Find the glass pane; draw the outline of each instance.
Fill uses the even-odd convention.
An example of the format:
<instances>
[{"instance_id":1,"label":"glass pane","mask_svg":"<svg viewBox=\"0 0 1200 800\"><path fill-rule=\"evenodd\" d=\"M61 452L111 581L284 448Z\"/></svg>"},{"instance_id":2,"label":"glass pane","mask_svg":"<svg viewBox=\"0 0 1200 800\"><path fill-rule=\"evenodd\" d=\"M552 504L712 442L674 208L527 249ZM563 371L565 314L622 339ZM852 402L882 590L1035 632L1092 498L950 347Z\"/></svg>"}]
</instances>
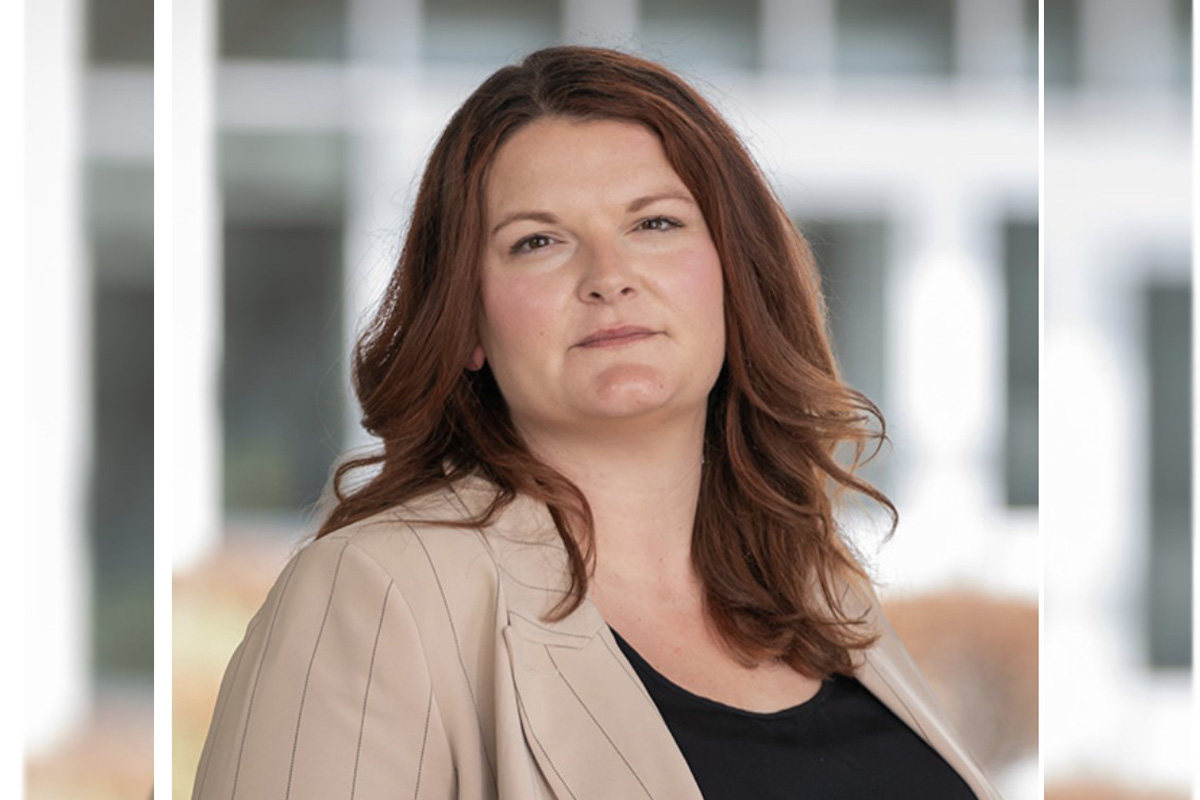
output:
<instances>
[{"instance_id":1,"label":"glass pane","mask_svg":"<svg viewBox=\"0 0 1200 800\"><path fill-rule=\"evenodd\" d=\"M1025 77L1034 82L1038 81L1039 55L1039 24L1040 0L1024 0L1024 17L1025 31L1024 40L1025 48L1024 59Z\"/></svg>"},{"instance_id":2,"label":"glass pane","mask_svg":"<svg viewBox=\"0 0 1200 800\"><path fill-rule=\"evenodd\" d=\"M562 23L559 0L427 0L424 7L425 28L423 44L425 60L432 63L463 63L496 65L517 61L530 51L558 43Z\"/></svg>"},{"instance_id":3,"label":"glass pane","mask_svg":"<svg viewBox=\"0 0 1200 800\"><path fill-rule=\"evenodd\" d=\"M224 357L222 367L224 434L224 504L227 512L293 513L316 501L343 442L344 406L340 364L344 362L341 307L341 228L321 223L242 223L227 219L225 233Z\"/></svg>"},{"instance_id":4,"label":"glass pane","mask_svg":"<svg viewBox=\"0 0 1200 800\"><path fill-rule=\"evenodd\" d=\"M87 56L89 61L98 64L138 64L151 65L153 61L153 0L90 0L87 4Z\"/></svg>"},{"instance_id":5,"label":"glass pane","mask_svg":"<svg viewBox=\"0 0 1200 800\"><path fill-rule=\"evenodd\" d=\"M760 64L759 32L761 11L759 2L728 3L721 0L644 0L640 4L639 34L644 54L675 68L684 70L721 68L749 70L758 69Z\"/></svg>"},{"instance_id":6,"label":"glass pane","mask_svg":"<svg viewBox=\"0 0 1200 800\"><path fill-rule=\"evenodd\" d=\"M823 220L798 224L811 246L819 268L828 311L828 326L843 379L874 402L887 418L885 339L889 323L886 299L886 272L889 232L884 221L850 220ZM864 477L887 492L886 462L871 463L863 472Z\"/></svg>"},{"instance_id":7,"label":"glass pane","mask_svg":"<svg viewBox=\"0 0 1200 800\"><path fill-rule=\"evenodd\" d=\"M219 52L222 57L254 59L305 59L340 60L346 56L346 34L347 0L221 0L219 7Z\"/></svg>"},{"instance_id":8,"label":"glass pane","mask_svg":"<svg viewBox=\"0 0 1200 800\"><path fill-rule=\"evenodd\" d=\"M347 151L344 138L338 134L247 134L229 133L220 137L218 144L223 210L227 218L243 221L279 221L290 223L305 219L340 226L344 212Z\"/></svg>"},{"instance_id":9,"label":"glass pane","mask_svg":"<svg viewBox=\"0 0 1200 800\"><path fill-rule=\"evenodd\" d=\"M837 67L839 72L851 75L881 76L900 75L950 75L954 67L954 0L909 0L899 3L889 0L837 0Z\"/></svg>"},{"instance_id":10,"label":"glass pane","mask_svg":"<svg viewBox=\"0 0 1200 800\"><path fill-rule=\"evenodd\" d=\"M1006 423L1004 442L1004 473L1007 503L1011 506L1036 506L1038 502L1038 465L1039 323L1038 226L1036 221L1011 221L1005 225L1003 233L1003 259L1006 294Z\"/></svg>"},{"instance_id":11,"label":"glass pane","mask_svg":"<svg viewBox=\"0 0 1200 800\"><path fill-rule=\"evenodd\" d=\"M1174 80L1175 88L1191 99L1192 67L1192 0L1174 0L1173 7L1174 14L1173 23L1173 42L1176 56L1175 61Z\"/></svg>"},{"instance_id":12,"label":"glass pane","mask_svg":"<svg viewBox=\"0 0 1200 800\"><path fill-rule=\"evenodd\" d=\"M150 166L90 166L86 173L87 208L93 271L92 319L93 407L94 416L89 506L92 547L94 668L98 679L150 678L153 673L153 228L152 216L153 176Z\"/></svg>"},{"instance_id":13,"label":"glass pane","mask_svg":"<svg viewBox=\"0 0 1200 800\"><path fill-rule=\"evenodd\" d=\"M1151 286L1145 292L1146 354L1149 377L1150 482L1149 507L1151 535L1148 609L1150 664L1157 667L1186 667L1191 665L1192 631L1191 478L1191 288L1188 284Z\"/></svg>"},{"instance_id":14,"label":"glass pane","mask_svg":"<svg viewBox=\"0 0 1200 800\"><path fill-rule=\"evenodd\" d=\"M222 374L224 506L229 513L261 512L292 515L315 501L343 444L345 401L342 366L345 361L342 321L342 249L347 171L346 139L336 134L228 134L221 139L219 153L224 219L224 340Z\"/></svg>"},{"instance_id":15,"label":"glass pane","mask_svg":"<svg viewBox=\"0 0 1200 800\"><path fill-rule=\"evenodd\" d=\"M1077 0L1044 0L1044 68L1046 85L1059 88L1076 88L1080 82L1079 26L1080 12Z\"/></svg>"}]
</instances>

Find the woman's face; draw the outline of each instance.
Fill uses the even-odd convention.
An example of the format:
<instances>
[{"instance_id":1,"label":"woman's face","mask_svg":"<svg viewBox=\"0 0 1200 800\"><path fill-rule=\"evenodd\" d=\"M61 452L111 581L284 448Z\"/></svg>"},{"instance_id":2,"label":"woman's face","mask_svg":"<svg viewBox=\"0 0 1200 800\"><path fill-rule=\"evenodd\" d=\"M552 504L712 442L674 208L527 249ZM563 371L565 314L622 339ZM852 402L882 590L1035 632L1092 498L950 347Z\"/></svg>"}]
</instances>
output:
<instances>
[{"instance_id":1,"label":"woman's face","mask_svg":"<svg viewBox=\"0 0 1200 800\"><path fill-rule=\"evenodd\" d=\"M622 121L577 121L542 117L519 130L498 150L485 183L485 224L482 260L482 314L474 363L487 359L517 428L527 435L598 432L597 423L627 420L659 424L681 419L703 419L708 395L724 362L725 340L721 263L699 206L667 160L657 135L639 125ZM633 329L633 335L621 336L620 328Z\"/></svg>"}]
</instances>

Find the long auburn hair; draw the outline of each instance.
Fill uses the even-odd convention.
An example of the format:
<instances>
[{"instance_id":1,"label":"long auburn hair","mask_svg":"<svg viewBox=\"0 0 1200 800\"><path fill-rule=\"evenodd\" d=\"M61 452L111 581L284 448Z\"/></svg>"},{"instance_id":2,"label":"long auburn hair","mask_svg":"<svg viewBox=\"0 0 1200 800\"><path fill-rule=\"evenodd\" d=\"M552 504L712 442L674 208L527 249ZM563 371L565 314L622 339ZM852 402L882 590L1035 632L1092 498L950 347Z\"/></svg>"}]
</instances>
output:
<instances>
[{"instance_id":1,"label":"long auburn hair","mask_svg":"<svg viewBox=\"0 0 1200 800\"><path fill-rule=\"evenodd\" d=\"M875 455L886 438L883 418L874 403L841 382L825 329L825 309L813 255L733 130L704 98L666 68L635 56L605 49L561 45L540 50L490 76L455 113L434 148L423 176L404 247L380 305L354 348L353 379L366 430L381 439L381 449L343 462L332 475L335 504L316 533L317 538L475 472L496 485L496 497L480 516L452 524L482 529L519 493L546 503L568 554L570 589L546 617L555 621L574 611L585 599L593 556L593 519L587 500L575 484L534 457L514 427L490 368L466 371L481 308L479 261L484 239L483 187L488 167L508 136L537 118L614 119L640 123L660 136L667 159L700 205L723 268L727 357L708 401L700 495L692 539L692 560L705 588L704 606L730 651L746 664L776 657L812 678L850 672L853 652L871 645L878 634L844 612L840 600L843 583L868 579L840 536L833 514L833 495L845 488L881 503L896 524L897 510L885 495L856 474L857 466ZM370 476L347 489L346 480L364 469ZM853 455L844 467L834 453L848 448Z\"/></svg>"}]
</instances>

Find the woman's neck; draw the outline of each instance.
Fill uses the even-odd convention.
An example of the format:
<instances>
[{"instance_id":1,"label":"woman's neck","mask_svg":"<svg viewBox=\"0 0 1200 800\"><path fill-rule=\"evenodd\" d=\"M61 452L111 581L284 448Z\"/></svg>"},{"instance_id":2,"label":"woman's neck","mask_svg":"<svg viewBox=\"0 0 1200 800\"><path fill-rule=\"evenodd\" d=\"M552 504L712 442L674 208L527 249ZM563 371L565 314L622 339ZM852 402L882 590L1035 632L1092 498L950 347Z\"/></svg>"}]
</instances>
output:
<instances>
[{"instance_id":1,"label":"woman's neck","mask_svg":"<svg viewBox=\"0 0 1200 800\"><path fill-rule=\"evenodd\" d=\"M623 437L616 435L577 437L570 440L527 437L537 455L577 485L588 500L595 522L596 583L611 586L661 587L663 591L676 591L696 585L690 557L691 541L700 489L704 430L702 418L689 424L657 429L650 435Z\"/></svg>"}]
</instances>

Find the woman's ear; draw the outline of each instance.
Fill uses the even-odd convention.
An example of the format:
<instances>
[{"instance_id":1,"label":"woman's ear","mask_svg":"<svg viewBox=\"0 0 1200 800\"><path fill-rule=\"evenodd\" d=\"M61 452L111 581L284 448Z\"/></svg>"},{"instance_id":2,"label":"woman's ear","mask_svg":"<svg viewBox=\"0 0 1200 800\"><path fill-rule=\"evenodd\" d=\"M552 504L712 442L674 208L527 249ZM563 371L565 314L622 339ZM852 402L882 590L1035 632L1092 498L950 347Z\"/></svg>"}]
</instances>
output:
<instances>
[{"instance_id":1,"label":"woman's ear","mask_svg":"<svg viewBox=\"0 0 1200 800\"><path fill-rule=\"evenodd\" d=\"M483 348L481 344L477 344L473 350L469 360L467 368L472 371L477 371L481 369L485 362L486 358Z\"/></svg>"}]
</instances>

